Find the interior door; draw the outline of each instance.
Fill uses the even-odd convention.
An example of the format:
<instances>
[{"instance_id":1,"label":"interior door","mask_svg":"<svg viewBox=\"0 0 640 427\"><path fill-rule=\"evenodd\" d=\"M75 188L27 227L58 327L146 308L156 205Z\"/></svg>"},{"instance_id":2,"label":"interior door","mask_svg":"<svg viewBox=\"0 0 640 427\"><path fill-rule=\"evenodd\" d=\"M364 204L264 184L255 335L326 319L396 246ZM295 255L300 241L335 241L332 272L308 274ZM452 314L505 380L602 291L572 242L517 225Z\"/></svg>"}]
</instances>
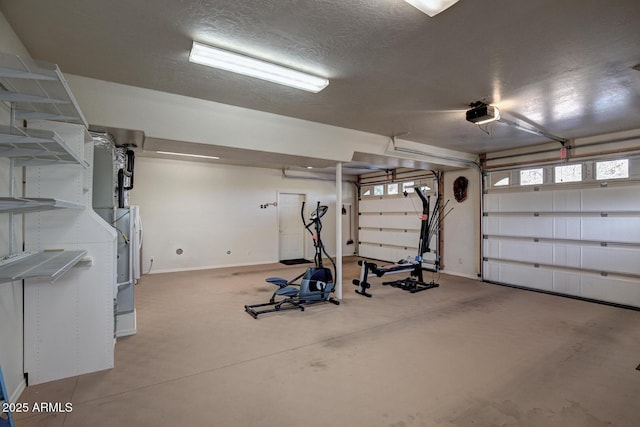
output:
<instances>
[{"instance_id":1,"label":"interior door","mask_svg":"<svg viewBox=\"0 0 640 427\"><path fill-rule=\"evenodd\" d=\"M305 194L289 193L280 193L278 202L279 226L279 259L282 260L305 258L304 249L304 229L300 215L300 210L305 198Z\"/></svg>"}]
</instances>

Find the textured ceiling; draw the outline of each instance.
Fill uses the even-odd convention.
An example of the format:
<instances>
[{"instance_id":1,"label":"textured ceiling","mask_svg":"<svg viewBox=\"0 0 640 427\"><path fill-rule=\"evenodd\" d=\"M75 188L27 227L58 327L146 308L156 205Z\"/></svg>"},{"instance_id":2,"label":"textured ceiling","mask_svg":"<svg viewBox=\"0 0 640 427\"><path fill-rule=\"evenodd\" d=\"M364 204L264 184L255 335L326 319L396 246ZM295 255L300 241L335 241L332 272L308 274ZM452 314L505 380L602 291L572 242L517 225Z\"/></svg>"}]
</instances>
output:
<instances>
[{"instance_id":1,"label":"textured ceiling","mask_svg":"<svg viewBox=\"0 0 640 427\"><path fill-rule=\"evenodd\" d=\"M488 126L489 135L464 120L468 103L480 99L497 104L502 112L566 139L640 127L640 73L632 68L640 63L640 1L636 0L464 0L432 19L401 0L163 0L143 1L117 0L0 0L0 9L34 58L57 63L64 72L244 107L388 136L404 134L403 139L474 153L542 142L546 139L500 123ZM187 61L192 40L235 50L328 77L331 84L321 93L313 94L192 64Z\"/></svg>"}]
</instances>

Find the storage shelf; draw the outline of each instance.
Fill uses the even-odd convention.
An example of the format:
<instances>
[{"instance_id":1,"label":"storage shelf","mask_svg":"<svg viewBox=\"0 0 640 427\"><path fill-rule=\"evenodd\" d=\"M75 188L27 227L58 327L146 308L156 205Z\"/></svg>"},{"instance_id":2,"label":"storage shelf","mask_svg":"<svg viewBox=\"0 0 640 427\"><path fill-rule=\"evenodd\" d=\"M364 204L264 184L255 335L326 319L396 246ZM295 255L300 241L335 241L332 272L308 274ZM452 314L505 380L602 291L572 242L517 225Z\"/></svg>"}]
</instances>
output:
<instances>
[{"instance_id":1,"label":"storage shelf","mask_svg":"<svg viewBox=\"0 0 640 427\"><path fill-rule=\"evenodd\" d=\"M7 68L5 67L0 67L0 77L7 78L39 80L56 80L56 77L51 76L47 75L30 72L18 69ZM7 59L11 56L7 55ZM19 64L22 65L22 63Z\"/></svg>"},{"instance_id":2,"label":"storage shelf","mask_svg":"<svg viewBox=\"0 0 640 427\"><path fill-rule=\"evenodd\" d=\"M30 58L15 55L0 53L0 101L13 102L18 111L16 115L16 119L25 119L33 114L44 114L50 120L78 123L88 128L88 124L70 90L67 83L57 65L34 60Z\"/></svg>"},{"instance_id":3,"label":"storage shelf","mask_svg":"<svg viewBox=\"0 0 640 427\"><path fill-rule=\"evenodd\" d=\"M0 213L9 213L7 212L20 213L36 212L56 209L69 208L81 209L85 207L81 204L57 199L45 198L26 198L4 197L0 197Z\"/></svg>"},{"instance_id":4,"label":"storage shelf","mask_svg":"<svg viewBox=\"0 0 640 427\"><path fill-rule=\"evenodd\" d=\"M0 262L0 282L8 282L16 280L39 278L49 278L52 284L71 268L79 262L88 253L84 250L71 251L55 250L50 251L34 252L19 254Z\"/></svg>"},{"instance_id":5,"label":"storage shelf","mask_svg":"<svg viewBox=\"0 0 640 427\"><path fill-rule=\"evenodd\" d=\"M22 128L7 126L0 126L0 157L4 157L15 158L15 166L37 166L41 165L66 163L71 164L79 164L84 167L88 167L89 163L79 156L54 132L45 130L26 128Z\"/></svg>"}]
</instances>

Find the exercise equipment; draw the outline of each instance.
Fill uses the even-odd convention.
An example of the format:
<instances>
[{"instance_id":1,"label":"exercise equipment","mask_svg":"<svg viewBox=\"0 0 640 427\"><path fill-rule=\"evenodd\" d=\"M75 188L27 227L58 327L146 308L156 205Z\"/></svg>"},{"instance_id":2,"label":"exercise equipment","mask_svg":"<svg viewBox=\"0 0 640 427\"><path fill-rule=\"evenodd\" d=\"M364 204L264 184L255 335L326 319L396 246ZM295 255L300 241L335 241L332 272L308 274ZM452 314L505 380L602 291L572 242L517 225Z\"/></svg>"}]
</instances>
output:
<instances>
[{"instance_id":1,"label":"exercise equipment","mask_svg":"<svg viewBox=\"0 0 640 427\"><path fill-rule=\"evenodd\" d=\"M309 221L305 221L304 214L305 203L303 201L301 209L301 216L304 227L312 235L315 252L314 257L315 266L307 268L305 272L290 280L279 277L269 277L265 281L278 287L267 303L248 305L244 306L246 312L256 319L261 314L294 309L304 310L306 305L322 302L330 302L338 306L341 302L330 295L335 291L332 270L323 266L323 253L331 261L334 273L336 269L334 260L327 254L321 239L322 222L321 218L327 211L328 207L323 205L318 202L315 210L311 212Z\"/></svg>"},{"instance_id":2,"label":"exercise equipment","mask_svg":"<svg viewBox=\"0 0 640 427\"><path fill-rule=\"evenodd\" d=\"M422 255L427 252L431 252L430 245L431 239L439 231L442 220L452 209L442 215L448 202L441 206L442 202L440 194L437 195L434 207L430 217L430 196L425 196L417 186L414 190L422 202L421 227L419 239L417 256L413 260L407 259L401 260L394 264L379 266L375 263L365 260L357 261L361 268L359 279L355 279L351 282L358 287L354 292L367 297L372 297L372 294L367 291L371 286L367 279L371 277L381 277L388 274L411 273L408 277L394 281L383 282L383 284L399 288L414 293L434 288L440 285L434 281L426 283L423 276ZM433 272L439 271L439 257L435 259Z\"/></svg>"}]
</instances>

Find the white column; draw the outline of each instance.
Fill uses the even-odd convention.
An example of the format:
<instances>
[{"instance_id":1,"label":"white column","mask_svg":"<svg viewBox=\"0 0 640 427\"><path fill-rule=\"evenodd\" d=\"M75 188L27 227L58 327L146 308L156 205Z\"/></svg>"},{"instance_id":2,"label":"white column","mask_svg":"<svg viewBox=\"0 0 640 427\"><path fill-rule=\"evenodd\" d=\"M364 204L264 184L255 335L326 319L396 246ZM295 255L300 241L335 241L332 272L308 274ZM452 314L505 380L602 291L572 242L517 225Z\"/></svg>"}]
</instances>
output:
<instances>
[{"instance_id":1,"label":"white column","mask_svg":"<svg viewBox=\"0 0 640 427\"><path fill-rule=\"evenodd\" d=\"M336 276L335 280L336 288L336 296L340 301L342 298L342 255L343 251L342 242L342 205L343 201L342 182L342 162L338 162L336 165L336 204L335 208L336 216Z\"/></svg>"}]
</instances>

